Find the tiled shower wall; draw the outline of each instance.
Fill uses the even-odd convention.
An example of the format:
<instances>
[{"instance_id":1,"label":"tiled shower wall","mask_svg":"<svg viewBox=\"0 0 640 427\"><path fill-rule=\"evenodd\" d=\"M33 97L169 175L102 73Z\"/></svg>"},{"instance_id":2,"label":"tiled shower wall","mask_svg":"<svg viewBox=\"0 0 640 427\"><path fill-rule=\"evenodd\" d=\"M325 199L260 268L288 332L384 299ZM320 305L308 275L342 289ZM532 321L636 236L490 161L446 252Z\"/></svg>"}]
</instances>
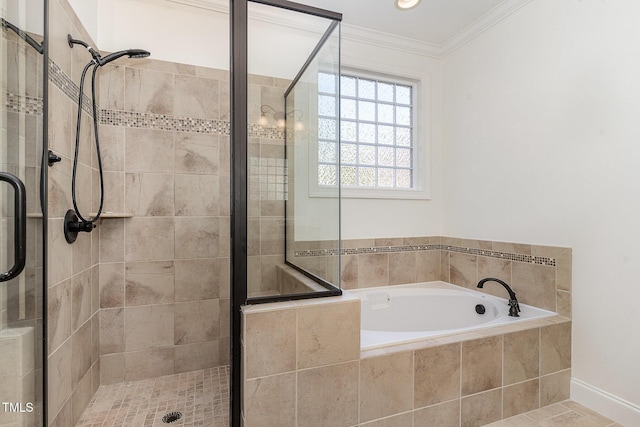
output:
<instances>
[{"instance_id":1,"label":"tiled shower wall","mask_svg":"<svg viewBox=\"0 0 640 427\"><path fill-rule=\"evenodd\" d=\"M103 219L100 226L100 348L102 384L142 379L227 364L229 351L229 140L225 125L229 113L228 72L147 59L118 61L105 69L100 80L102 118L100 130L104 142L103 146L106 192L105 211L133 215L129 218Z\"/></svg>"},{"instance_id":2,"label":"tiled shower wall","mask_svg":"<svg viewBox=\"0 0 640 427\"><path fill-rule=\"evenodd\" d=\"M66 243L63 233L63 219L66 211L73 207L71 199L71 178L75 131L76 104L70 96L76 93L69 86L63 91L61 86L53 83L57 73L50 76L48 108L49 122L49 148L61 157L62 161L49 168L48 195L48 307L48 356L49 404L48 408L50 425L63 426L73 425L89 402L100 383L100 371L98 339L98 276L99 270L98 233L81 233L73 245ZM52 67L75 81L79 81L81 69L88 60L86 49L70 49L67 43L67 33L91 41L65 0L50 0L50 32L48 41L50 48L50 72ZM84 135L79 158L77 187L78 201L81 212L87 214L96 208L92 204L96 162L87 142L90 134L89 115L85 112L83 116Z\"/></svg>"}]
</instances>

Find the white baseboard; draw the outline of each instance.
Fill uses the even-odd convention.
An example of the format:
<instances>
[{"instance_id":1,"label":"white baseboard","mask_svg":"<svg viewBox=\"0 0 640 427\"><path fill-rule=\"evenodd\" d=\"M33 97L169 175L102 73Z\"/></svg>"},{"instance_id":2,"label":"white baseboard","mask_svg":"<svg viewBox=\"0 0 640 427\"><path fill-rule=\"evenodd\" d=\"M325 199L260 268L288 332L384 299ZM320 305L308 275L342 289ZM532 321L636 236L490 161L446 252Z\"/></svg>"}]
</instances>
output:
<instances>
[{"instance_id":1,"label":"white baseboard","mask_svg":"<svg viewBox=\"0 0 640 427\"><path fill-rule=\"evenodd\" d=\"M640 406L627 401L598 388L572 377L570 385L570 396L572 400L605 416L626 427L640 426Z\"/></svg>"}]
</instances>

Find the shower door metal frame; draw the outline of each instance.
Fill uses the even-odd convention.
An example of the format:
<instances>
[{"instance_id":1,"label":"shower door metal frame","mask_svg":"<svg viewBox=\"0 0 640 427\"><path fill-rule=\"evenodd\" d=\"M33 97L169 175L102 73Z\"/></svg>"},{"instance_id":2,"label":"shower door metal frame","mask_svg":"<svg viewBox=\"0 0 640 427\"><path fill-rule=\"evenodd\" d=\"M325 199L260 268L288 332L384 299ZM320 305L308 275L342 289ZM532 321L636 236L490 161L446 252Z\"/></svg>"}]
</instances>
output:
<instances>
[{"instance_id":1,"label":"shower door metal frame","mask_svg":"<svg viewBox=\"0 0 640 427\"><path fill-rule=\"evenodd\" d=\"M231 102L230 115L231 192L231 290L230 294L231 316L230 322L231 342L230 426L240 427L242 423L242 355L241 350L242 306L247 303L247 229L248 195L247 185L248 135L247 99L248 93L248 3L251 2L325 18L336 21L342 21L342 14L285 0L230 0L230 51L231 55L230 72L230 98ZM315 295L304 294L288 296L284 298L264 300L255 298L253 302L267 302L279 300L289 300L313 297ZM331 296L324 293L315 296Z\"/></svg>"}]
</instances>

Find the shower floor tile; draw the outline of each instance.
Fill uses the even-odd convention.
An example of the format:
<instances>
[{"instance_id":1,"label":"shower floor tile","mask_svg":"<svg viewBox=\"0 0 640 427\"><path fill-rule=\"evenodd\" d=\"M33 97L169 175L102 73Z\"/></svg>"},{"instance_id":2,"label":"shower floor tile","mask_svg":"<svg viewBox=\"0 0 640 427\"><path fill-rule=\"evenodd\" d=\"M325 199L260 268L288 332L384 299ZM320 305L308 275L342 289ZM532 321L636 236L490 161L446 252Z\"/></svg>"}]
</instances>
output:
<instances>
[{"instance_id":1,"label":"shower floor tile","mask_svg":"<svg viewBox=\"0 0 640 427\"><path fill-rule=\"evenodd\" d=\"M143 380L105 386L101 385L75 427L119 427L123 426L138 427L187 426L227 427L229 423L229 366L219 367ZM164 415L176 411L182 412L182 418L169 424L162 421Z\"/></svg>"}]
</instances>

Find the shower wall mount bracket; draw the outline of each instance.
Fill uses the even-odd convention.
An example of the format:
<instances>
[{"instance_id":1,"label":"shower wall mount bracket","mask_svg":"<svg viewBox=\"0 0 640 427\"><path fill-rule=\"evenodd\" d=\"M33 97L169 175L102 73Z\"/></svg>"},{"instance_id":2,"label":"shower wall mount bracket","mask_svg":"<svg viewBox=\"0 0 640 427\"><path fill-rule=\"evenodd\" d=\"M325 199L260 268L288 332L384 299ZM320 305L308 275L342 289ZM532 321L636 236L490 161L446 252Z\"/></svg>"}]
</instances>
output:
<instances>
[{"instance_id":1,"label":"shower wall mount bracket","mask_svg":"<svg viewBox=\"0 0 640 427\"><path fill-rule=\"evenodd\" d=\"M87 232L91 232L96 226L93 222L87 221L80 221L74 210L69 209L66 213L64 219L64 233L66 241L70 244L74 243L77 238L78 232L82 231Z\"/></svg>"}]
</instances>

